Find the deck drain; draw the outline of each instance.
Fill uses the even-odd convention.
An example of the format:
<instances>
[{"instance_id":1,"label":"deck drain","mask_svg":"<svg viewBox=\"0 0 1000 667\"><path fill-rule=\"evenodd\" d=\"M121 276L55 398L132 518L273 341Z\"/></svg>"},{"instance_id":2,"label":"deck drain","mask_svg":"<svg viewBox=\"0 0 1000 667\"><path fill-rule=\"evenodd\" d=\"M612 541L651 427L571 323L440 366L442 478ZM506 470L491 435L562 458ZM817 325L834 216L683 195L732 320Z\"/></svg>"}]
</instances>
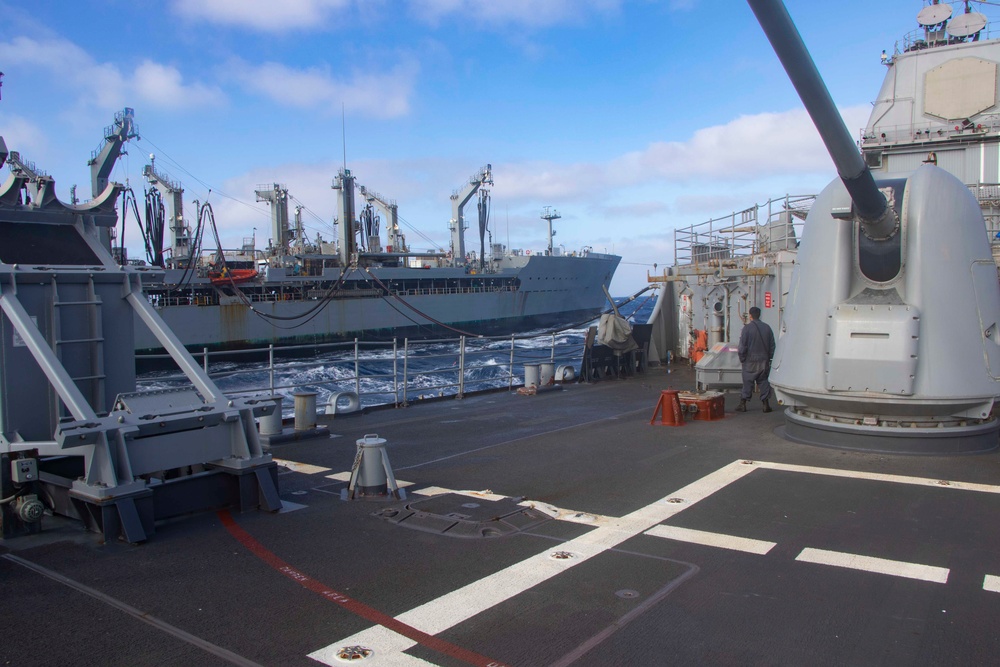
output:
<instances>
[{"instance_id":1,"label":"deck drain","mask_svg":"<svg viewBox=\"0 0 1000 667\"><path fill-rule=\"evenodd\" d=\"M573 552L567 551L556 551L549 554L549 558L555 560L570 560L575 559L579 557L579 555Z\"/></svg>"},{"instance_id":2,"label":"deck drain","mask_svg":"<svg viewBox=\"0 0 1000 667\"><path fill-rule=\"evenodd\" d=\"M681 504L685 502L686 502L683 498L675 497L671 497L673 498L668 498L665 502L672 504Z\"/></svg>"},{"instance_id":3,"label":"deck drain","mask_svg":"<svg viewBox=\"0 0 1000 667\"><path fill-rule=\"evenodd\" d=\"M633 599L639 597L639 592L631 589L623 589L616 592L615 595L623 599Z\"/></svg>"},{"instance_id":4,"label":"deck drain","mask_svg":"<svg viewBox=\"0 0 1000 667\"><path fill-rule=\"evenodd\" d=\"M372 656L374 652L373 650L363 646L346 646L337 650L336 659L343 662L352 662L365 659Z\"/></svg>"},{"instance_id":5,"label":"deck drain","mask_svg":"<svg viewBox=\"0 0 1000 667\"><path fill-rule=\"evenodd\" d=\"M480 507L479 503L468 502L470 503L463 503L461 506L464 508L470 509L474 509Z\"/></svg>"},{"instance_id":6,"label":"deck drain","mask_svg":"<svg viewBox=\"0 0 1000 667\"><path fill-rule=\"evenodd\" d=\"M939 480L936 484L943 486L949 486L952 484L948 481L944 480Z\"/></svg>"},{"instance_id":7,"label":"deck drain","mask_svg":"<svg viewBox=\"0 0 1000 667\"><path fill-rule=\"evenodd\" d=\"M291 492L292 495L301 496L299 495L304 495L308 492L304 490L299 490Z\"/></svg>"},{"instance_id":8,"label":"deck drain","mask_svg":"<svg viewBox=\"0 0 1000 667\"><path fill-rule=\"evenodd\" d=\"M756 463L752 460L746 459L748 460L743 460L742 459L741 464L748 465L753 465Z\"/></svg>"}]
</instances>

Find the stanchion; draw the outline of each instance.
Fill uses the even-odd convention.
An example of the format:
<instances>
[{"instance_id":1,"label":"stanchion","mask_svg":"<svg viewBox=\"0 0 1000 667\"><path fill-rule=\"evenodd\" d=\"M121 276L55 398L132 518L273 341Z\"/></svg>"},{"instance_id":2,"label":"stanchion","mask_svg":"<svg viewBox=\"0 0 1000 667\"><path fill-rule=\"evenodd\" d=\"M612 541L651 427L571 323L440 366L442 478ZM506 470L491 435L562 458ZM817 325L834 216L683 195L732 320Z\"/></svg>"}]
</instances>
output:
<instances>
[{"instance_id":1,"label":"stanchion","mask_svg":"<svg viewBox=\"0 0 1000 667\"><path fill-rule=\"evenodd\" d=\"M679 390L661 390L661 395L657 404L650 422L651 425L656 424L657 415L660 414L660 421L658 425L671 426L684 426L684 419L679 397Z\"/></svg>"}]
</instances>

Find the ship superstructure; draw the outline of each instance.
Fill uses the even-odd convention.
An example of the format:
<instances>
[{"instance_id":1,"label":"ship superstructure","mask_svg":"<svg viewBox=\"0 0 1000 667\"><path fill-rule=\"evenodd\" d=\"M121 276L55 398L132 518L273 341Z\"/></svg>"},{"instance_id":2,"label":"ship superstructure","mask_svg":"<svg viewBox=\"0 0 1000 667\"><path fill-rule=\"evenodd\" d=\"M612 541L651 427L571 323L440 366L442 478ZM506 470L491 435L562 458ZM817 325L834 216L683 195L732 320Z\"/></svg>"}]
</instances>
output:
<instances>
[{"instance_id":1,"label":"ship superstructure","mask_svg":"<svg viewBox=\"0 0 1000 667\"><path fill-rule=\"evenodd\" d=\"M357 339L376 340L506 334L578 324L596 317L605 305L605 293L620 260L619 256L593 252L590 248L568 253L558 246L539 253L509 249L488 239L488 185L492 184L492 167L487 164L452 196L451 249L412 252L399 228L396 202L356 183L355 175L345 167L331 183L337 194L337 242L305 238L299 207L290 223L288 187L277 183L259 186L255 195L271 207L271 241L265 251L256 250L256 238L247 238L239 249L224 249L217 240L211 210L200 204L195 232L182 224L172 224L174 243L162 279L143 285L149 300L190 350L222 350L269 345L306 345ZM478 193L480 250L466 252L464 207ZM157 342L137 330L136 349L140 352L158 352ZM160 174L153 183L176 199L181 187ZM366 204L356 211L356 191ZM209 229L213 230L217 246L212 250ZM150 164L146 177L155 172Z\"/></svg>"},{"instance_id":2,"label":"ship superstructure","mask_svg":"<svg viewBox=\"0 0 1000 667\"><path fill-rule=\"evenodd\" d=\"M968 2L949 4L929 2L918 12L915 28L886 53L881 65L887 72L866 127L859 130L857 143L875 179L909 174L926 163L941 167L963 182L978 199L985 219L985 232L992 243L994 260L1000 262L1000 64L1000 35L986 16L974 11ZM779 332L798 248L799 236L788 236L779 254L774 252L773 218L784 214L798 233L815 196L805 195L780 198L722 217L675 231L675 266L649 279L663 285L655 313L654 339L659 356L688 359L703 369L698 380L709 386L732 386L739 382L735 344L751 306L761 307L763 319ZM738 309L730 307L735 293Z\"/></svg>"}]
</instances>

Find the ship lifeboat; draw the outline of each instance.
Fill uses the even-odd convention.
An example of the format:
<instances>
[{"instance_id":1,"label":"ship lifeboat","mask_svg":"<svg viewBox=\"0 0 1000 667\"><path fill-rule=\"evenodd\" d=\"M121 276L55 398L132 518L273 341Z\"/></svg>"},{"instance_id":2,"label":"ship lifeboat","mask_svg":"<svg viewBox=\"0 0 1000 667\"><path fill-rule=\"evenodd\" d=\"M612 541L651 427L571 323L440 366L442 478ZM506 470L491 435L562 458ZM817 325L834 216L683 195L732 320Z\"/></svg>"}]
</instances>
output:
<instances>
[{"instance_id":1,"label":"ship lifeboat","mask_svg":"<svg viewBox=\"0 0 1000 667\"><path fill-rule=\"evenodd\" d=\"M208 277L213 284L220 285L237 284L246 282L252 280L258 275L258 271L254 269L234 269L222 272L209 272Z\"/></svg>"}]
</instances>

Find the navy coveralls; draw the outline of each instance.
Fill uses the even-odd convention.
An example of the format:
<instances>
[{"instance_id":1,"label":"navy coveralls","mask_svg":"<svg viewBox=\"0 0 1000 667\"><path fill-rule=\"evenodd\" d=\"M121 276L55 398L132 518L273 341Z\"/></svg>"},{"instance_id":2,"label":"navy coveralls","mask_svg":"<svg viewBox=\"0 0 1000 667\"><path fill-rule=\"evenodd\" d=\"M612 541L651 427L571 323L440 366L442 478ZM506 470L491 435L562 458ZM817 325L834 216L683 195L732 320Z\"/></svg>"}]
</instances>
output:
<instances>
[{"instance_id":1,"label":"navy coveralls","mask_svg":"<svg viewBox=\"0 0 1000 667\"><path fill-rule=\"evenodd\" d=\"M770 363L775 350L775 342L773 333L769 325L759 320L752 319L742 330L738 348L738 354L742 367L742 381L741 400L749 400L753 394L754 383L758 385L761 400L765 401L770 397L771 389L768 379L770 368Z\"/></svg>"}]
</instances>

